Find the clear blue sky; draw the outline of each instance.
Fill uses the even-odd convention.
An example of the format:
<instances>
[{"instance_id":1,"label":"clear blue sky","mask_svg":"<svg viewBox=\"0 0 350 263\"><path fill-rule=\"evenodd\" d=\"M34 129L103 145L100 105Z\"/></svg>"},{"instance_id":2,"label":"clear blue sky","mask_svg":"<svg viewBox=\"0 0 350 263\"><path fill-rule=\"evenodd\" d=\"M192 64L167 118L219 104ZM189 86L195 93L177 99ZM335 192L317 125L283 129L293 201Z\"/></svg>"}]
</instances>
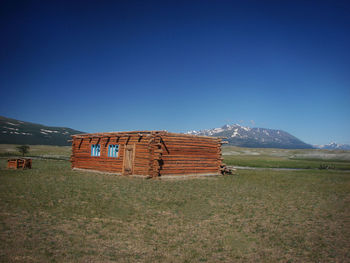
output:
<instances>
[{"instance_id":1,"label":"clear blue sky","mask_svg":"<svg viewBox=\"0 0 350 263\"><path fill-rule=\"evenodd\" d=\"M0 1L0 76L1 98L0 115L52 126L64 126L88 132L161 129L176 132L218 127L228 123L239 123L249 126L282 129L311 144L324 144L333 141L350 144L350 1L344 1L143 1L51 1Z\"/></svg>"}]
</instances>

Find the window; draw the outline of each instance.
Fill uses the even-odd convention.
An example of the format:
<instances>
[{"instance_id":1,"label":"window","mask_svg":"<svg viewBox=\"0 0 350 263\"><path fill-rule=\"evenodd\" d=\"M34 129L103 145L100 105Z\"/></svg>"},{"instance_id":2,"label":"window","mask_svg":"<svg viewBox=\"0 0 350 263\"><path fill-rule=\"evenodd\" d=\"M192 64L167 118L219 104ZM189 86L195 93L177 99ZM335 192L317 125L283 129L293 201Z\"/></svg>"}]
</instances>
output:
<instances>
[{"instance_id":1,"label":"window","mask_svg":"<svg viewBox=\"0 0 350 263\"><path fill-rule=\"evenodd\" d=\"M108 157L118 157L119 145L109 145L108 150Z\"/></svg>"},{"instance_id":2,"label":"window","mask_svg":"<svg viewBox=\"0 0 350 263\"><path fill-rule=\"evenodd\" d=\"M100 156L101 148L100 149L100 144L94 144L92 145L91 146L91 156Z\"/></svg>"}]
</instances>

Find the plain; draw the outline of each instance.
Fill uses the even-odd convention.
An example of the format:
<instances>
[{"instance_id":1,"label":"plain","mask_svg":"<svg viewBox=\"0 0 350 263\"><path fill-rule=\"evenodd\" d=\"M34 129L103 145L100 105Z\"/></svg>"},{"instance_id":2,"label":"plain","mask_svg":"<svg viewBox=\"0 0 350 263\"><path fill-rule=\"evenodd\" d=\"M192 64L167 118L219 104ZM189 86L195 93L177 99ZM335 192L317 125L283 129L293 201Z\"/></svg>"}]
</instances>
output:
<instances>
[{"instance_id":1,"label":"plain","mask_svg":"<svg viewBox=\"0 0 350 263\"><path fill-rule=\"evenodd\" d=\"M69 147L32 146L30 155L34 155L33 170L6 170L6 157L0 160L0 261L7 262L214 262L350 262L350 172L343 170L311 169L296 171L256 170L237 170L236 175L200 179L178 180L148 180L99 174L71 171L69 160ZM260 156L260 163L264 163L264 157L268 161L272 153L288 161L289 157L279 155L289 150L224 148L225 160L234 165L243 165L233 160L243 160L245 151L246 158ZM15 151L15 145L6 145L1 147L2 156ZM348 161L342 159L339 163L350 165ZM251 159L250 165L255 163L256 159ZM325 163L324 157L318 163ZM307 154L303 151L294 154Z\"/></svg>"}]
</instances>

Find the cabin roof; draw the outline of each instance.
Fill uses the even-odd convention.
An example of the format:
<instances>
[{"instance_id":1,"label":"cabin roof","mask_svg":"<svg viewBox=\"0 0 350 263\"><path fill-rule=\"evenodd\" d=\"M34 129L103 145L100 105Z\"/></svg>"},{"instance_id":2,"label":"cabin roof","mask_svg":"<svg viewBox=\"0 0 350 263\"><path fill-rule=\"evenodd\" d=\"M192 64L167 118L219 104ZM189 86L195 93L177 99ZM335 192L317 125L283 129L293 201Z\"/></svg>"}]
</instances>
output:
<instances>
[{"instance_id":1,"label":"cabin roof","mask_svg":"<svg viewBox=\"0 0 350 263\"><path fill-rule=\"evenodd\" d=\"M187 134L177 133L173 133L165 131L159 130L155 130L157 131L129 131L111 132L91 133L87 133L71 135L72 138L78 138L101 137L122 136L128 136L135 135L144 136L159 135L163 135L178 136L185 137L204 138L221 141L221 138L206 136L193 135Z\"/></svg>"}]
</instances>

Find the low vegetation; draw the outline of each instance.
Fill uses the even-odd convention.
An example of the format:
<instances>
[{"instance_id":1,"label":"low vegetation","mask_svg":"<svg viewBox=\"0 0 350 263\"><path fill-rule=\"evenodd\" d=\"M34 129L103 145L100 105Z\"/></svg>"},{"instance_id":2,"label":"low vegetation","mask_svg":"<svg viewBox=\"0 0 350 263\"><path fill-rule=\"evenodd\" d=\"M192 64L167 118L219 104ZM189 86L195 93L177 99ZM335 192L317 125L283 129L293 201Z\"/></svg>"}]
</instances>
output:
<instances>
[{"instance_id":1,"label":"low vegetation","mask_svg":"<svg viewBox=\"0 0 350 263\"><path fill-rule=\"evenodd\" d=\"M24 155L30 152L29 151L30 147L27 145L20 145L22 146L17 146L16 148L18 151L22 156L22 157L26 156Z\"/></svg>"},{"instance_id":2,"label":"low vegetation","mask_svg":"<svg viewBox=\"0 0 350 263\"><path fill-rule=\"evenodd\" d=\"M56 159L69 160L71 153L71 146L59 146L39 145L31 145L30 148L30 153L26 155L29 157L45 159ZM17 147L20 145L8 144L0 144L0 157L13 157L20 156L23 155L19 153Z\"/></svg>"},{"instance_id":3,"label":"low vegetation","mask_svg":"<svg viewBox=\"0 0 350 263\"><path fill-rule=\"evenodd\" d=\"M0 160L0 262L207 262L350 262L350 172L324 169L292 171L258 170L238 170L236 175L211 178L184 180L146 180L91 173L72 172L68 161L42 158L33 160L33 170L6 170L6 157ZM31 146L31 155L69 157L70 148L65 147ZM13 145L0 145L0 151L16 149ZM264 156L269 150L249 149ZM238 154L224 157L234 160L240 159Z\"/></svg>"},{"instance_id":4,"label":"low vegetation","mask_svg":"<svg viewBox=\"0 0 350 263\"><path fill-rule=\"evenodd\" d=\"M312 150L292 150L288 149L246 148L227 146L223 148L224 162L228 165L236 166L268 168L285 168L308 169L327 169L346 170L350 170L350 151Z\"/></svg>"}]
</instances>

